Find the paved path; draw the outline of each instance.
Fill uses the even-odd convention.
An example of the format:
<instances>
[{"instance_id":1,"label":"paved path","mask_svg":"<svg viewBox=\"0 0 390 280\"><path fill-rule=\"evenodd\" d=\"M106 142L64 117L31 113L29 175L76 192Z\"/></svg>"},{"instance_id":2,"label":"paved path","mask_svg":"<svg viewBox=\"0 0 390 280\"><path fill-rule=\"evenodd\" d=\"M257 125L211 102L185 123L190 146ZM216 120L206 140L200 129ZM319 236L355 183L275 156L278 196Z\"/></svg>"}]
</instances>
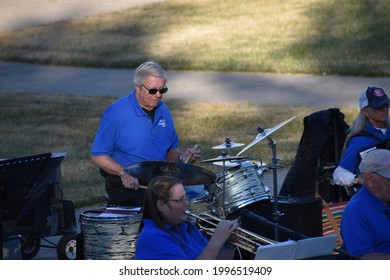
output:
<instances>
[{"instance_id":1,"label":"paved path","mask_svg":"<svg viewBox=\"0 0 390 280\"><path fill-rule=\"evenodd\" d=\"M253 104L275 104L320 106L324 108L350 106L358 106L357 100L361 90L370 85L382 87L386 92L390 93L390 78L382 78L323 76L297 75L262 74L258 73L224 73L218 72L168 71L169 79L168 83L169 91L165 98L181 98L187 100L213 102L245 102ZM82 95L101 96L105 95L120 96L128 94L133 88L132 82L133 70L119 69L99 69L72 67L46 66L40 65L0 62L0 92L9 92L13 93L28 92L45 93L49 94L68 93Z\"/></svg>"}]
</instances>

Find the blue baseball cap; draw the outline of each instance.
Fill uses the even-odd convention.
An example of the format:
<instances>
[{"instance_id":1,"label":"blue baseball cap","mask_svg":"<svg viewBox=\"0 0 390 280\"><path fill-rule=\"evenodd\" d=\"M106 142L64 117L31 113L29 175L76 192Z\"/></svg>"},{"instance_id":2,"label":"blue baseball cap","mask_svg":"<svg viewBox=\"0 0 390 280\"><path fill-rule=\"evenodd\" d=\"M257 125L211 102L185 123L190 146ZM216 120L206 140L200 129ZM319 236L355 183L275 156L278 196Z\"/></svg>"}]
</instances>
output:
<instances>
[{"instance_id":1,"label":"blue baseball cap","mask_svg":"<svg viewBox=\"0 0 390 280\"><path fill-rule=\"evenodd\" d=\"M390 102L390 100L382 88L374 87L367 87L366 89L361 92L359 100L360 109L362 109L366 107L369 107L375 109L379 109L383 107L388 103Z\"/></svg>"}]
</instances>

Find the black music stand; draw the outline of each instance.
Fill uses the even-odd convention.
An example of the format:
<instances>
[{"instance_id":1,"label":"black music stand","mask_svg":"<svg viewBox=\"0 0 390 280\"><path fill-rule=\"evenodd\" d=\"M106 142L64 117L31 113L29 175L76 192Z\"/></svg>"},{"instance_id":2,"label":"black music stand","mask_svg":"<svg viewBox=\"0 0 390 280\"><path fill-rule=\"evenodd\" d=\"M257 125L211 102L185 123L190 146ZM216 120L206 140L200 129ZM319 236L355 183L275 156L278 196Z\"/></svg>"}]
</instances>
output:
<instances>
[{"instance_id":1,"label":"black music stand","mask_svg":"<svg viewBox=\"0 0 390 280\"><path fill-rule=\"evenodd\" d=\"M5 224L10 233L17 234L33 232L42 233L46 224L47 212L50 211L50 204L48 200L46 204L42 199L52 195L47 188L50 184L59 181L59 166L65 156L65 153L46 153L42 154L4 160L0 160L0 227L3 232L3 224ZM0 246L1 249L4 236L2 236Z\"/></svg>"},{"instance_id":2,"label":"black music stand","mask_svg":"<svg viewBox=\"0 0 390 280\"><path fill-rule=\"evenodd\" d=\"M51 153L31 156L0 161L0 206L3 211L3 215L2 220L4 221L15 220L23 208L31 189L33 189L35 182L44 166L50 158Z\"/></svg>"}]
</instances>

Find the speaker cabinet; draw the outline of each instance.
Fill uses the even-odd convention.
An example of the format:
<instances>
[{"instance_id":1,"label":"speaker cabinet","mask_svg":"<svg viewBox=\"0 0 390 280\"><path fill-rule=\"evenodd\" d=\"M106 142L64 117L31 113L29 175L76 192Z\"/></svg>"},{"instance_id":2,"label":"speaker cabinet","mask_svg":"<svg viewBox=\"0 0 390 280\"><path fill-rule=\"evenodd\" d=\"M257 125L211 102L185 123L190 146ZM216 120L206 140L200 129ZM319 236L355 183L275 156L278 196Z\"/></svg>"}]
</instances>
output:
<instances>
[{"instance_id":1,"label":"speaker cabinet","mask_svg":"<svg viewBox=\"0 0 390 280\"><path fill-rule=\"evenodd\" d=\"M316 198L296 197L288 198L278 198L277 202L278 210L280 213L278 225L293 231L298 232L309 237L322 236L322 201ZM278 231L278 240L276 240L276 233L275 228L267 224L259 222L253 218L246 215L241 215L240 219L243 228L258 234L276 241L285 241L289 239L299 239L279 229ZM255 214L264 217L273 223L277 222L274 218L275 208L275 202L272 198L269 203L261 205L258 209L251 211Z\"/></svg>"}]
</instances>

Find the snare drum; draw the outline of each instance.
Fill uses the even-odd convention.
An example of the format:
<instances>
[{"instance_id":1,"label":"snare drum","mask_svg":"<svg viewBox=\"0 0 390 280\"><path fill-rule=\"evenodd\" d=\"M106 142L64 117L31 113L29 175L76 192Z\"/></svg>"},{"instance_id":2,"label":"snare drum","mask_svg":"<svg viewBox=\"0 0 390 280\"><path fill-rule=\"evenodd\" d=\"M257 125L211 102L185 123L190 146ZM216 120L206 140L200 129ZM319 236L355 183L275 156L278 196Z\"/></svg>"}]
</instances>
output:
<instances>
[{"instance_id":1,"label":"snare drum","mask_svg":"<svg viewBox=\"0 0 390 280\"><path fill-rule=\"evenodd\" d=\"M136 241L138 237L139 230L139 226L141 219L141 213L138 211L123 209L110 208L108 209L101 209L91 210L84 212L80 215L80 226L83 234L84 244L84 253L85 259L101 260L112 259L125 259L130 260L134 258L135 253Z\"/></svg>"},{"instance_id":2,"label":"snare drum","mask_svg":"<svg viewBox=\"0 0 390 280\"><path fill-rule=\"evenodd\" d=\"M209 197L215 205L215 214L220 217L229 215L242 208L255 202L262 201L262 200L269 201L271 197L269 192L269 188L264 185L261 176L264 170L258 164L251 162L243 162L239 166L225 170L225 175L222 173L217 175L216 183L213 184L208 187ZM223 201L223 193L224 179L225 181L225 201Z\"/></svg>"}]
</instances>

